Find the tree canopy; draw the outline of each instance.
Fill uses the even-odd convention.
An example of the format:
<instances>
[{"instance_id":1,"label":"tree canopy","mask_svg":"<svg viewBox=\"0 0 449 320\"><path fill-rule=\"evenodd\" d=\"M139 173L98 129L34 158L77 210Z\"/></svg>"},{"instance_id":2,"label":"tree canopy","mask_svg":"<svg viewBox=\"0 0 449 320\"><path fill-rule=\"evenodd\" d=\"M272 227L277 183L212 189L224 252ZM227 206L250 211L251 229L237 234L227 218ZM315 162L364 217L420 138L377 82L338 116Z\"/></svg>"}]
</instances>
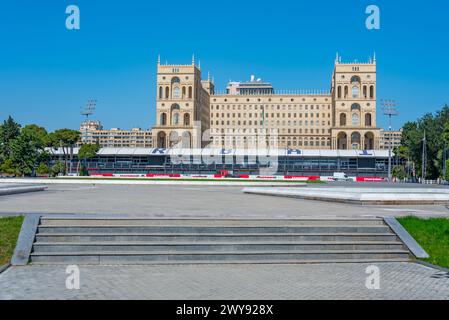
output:
<instances>
[{"instance_id":1,"label":"tree canopy","mask_svg":"<svg viewBox=\"0 0 449 320\"><path fill-rule=\"evenodd\" d=\"M426 169L426 179L436 179L442 176L442 166L443 151L445 144L449 145L449 106L445 105L442 109L434 114L428 113L423 116L416 121L404 123L402 137L400 152L400 156L411 160L415 165L417 177L421 177L423 171L422 164L422 159L424 143L424 136L426 142L425 144L427 156Z\"/></svg>"}]
</instances>

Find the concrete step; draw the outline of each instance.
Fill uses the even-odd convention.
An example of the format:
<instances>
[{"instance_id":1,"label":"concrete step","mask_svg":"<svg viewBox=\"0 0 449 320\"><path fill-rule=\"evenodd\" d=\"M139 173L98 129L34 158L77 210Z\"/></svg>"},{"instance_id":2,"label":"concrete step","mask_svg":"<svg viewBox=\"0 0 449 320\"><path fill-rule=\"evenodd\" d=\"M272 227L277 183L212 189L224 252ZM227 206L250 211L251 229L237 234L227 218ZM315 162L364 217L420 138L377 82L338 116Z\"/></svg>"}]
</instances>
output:
<instances>
[{"instance_id":1,"label":"concrete step","mask_svg":"<svg viewBox=\"0 0 449 320\"><path fill-rule=\"evenodd\" d=\"M92 218L88 219L51 217L41 219L31 256L32 263L41 264L67 263L86 264L148 264L175 263L291 263L377 261L408 261L410 256L404 245L383 220L378 218L348 219L249 219L155 219Z\"/></svg>"},{"instance_id":2,"label":"concrete step","mask_svg":"<svg viewBox=\"0 0 449 320\"><path fill-rule=\"evenodd\" d=\"M410 262L410 258L401 258L381 259L378 258L374 259L350 259L352 260L344 259L318 260L268 260L233 260L229 261L223 260L217 260L187 261L154 261L147 263L140 263L140 264L163 265L201 265L208 264L212 265L216 264L219 265L234 264L238 265L245 264L316 264L331 263L335 264L342 263L376 263L399 262ZM44 260L45 261L33 261L33 264L38 265L46 265L50 264L55 265L66 265L68 261L62 261L58 262L54 261L50 263ZM136 265L136 263L129 263L123 260L119 265ZM93 265L94 263L81 263L87 265ZM94 264L107 264L105 263L96 263Z\"/></svg>"},{"instance_id":3,"label":"concrete step","mask_svg":"<svg viewBox=\"0 0 449 320\"><path fill-rule=\"evenodd\" d=\"M389 227L385 225L381 226L359 226L355 225L335 226L324 225L314 226L307 225L301 226L260 226L256 225L250 226L224 226L220 225L208 226L198 226L194 225L182 226L151 226L141 225L137 226L129 225L103 226L77 226L73 225L57 226L44 226L40 225L38 228L38 233L129 233L218 233L222 234L243 233L334 233L386 233L391 232Z\"/></svg>"},{"instance_id":4,"label":"concrete step","mask_svg":"<svg viewBox=\"0 0 449 320\"><path fill-rule=\"evenodd\" d=\"M211 241L225 241L240 242L263 241L277 241L281 240L286 241L393 241L397 240L397 236L392 233L286 233L256 233L248 234L244 233L240 234L236 234L185 233L186 234L179 233L175 234L169 233L124 233L120 234L114 233L79 233L75 234L69 233L40 233L36 235L36 242L104 242L115 241L124 242L128 241L133 242L137 241L150 242L172 242Z\"/></svg>"},{"instance_id":5,"label":"concrete step","mask_svg":"<svg viewBox=\"0 0 449 320\"><path fill-rule=\"evenodd\" d=\"M123 252L152 252L165 251L169 252L198 251L230 252L251 251L305 251L309 250L313 251L320 250L400 250L404 249L401 242L300 242L258 242L236 243L211 242L193 243L168 243L134 242L117 242L97 243L93 242L89 243L43 243L37 242L34 246L34 253L55 252L114 252L118 253Z\"/></svg>"},{"instance_id":6,"label":"concrete step","mask_svg":"<svg viewBox=\"0 0 449 320\"><path fill-rule=\"evenodd\" d=\"M200 218L196 219L163 219L131 218L127 219L119 218L59 218L47 217L41 219L41 226L48 226L115 226L119 225L134 226L183 226L187 225L204 226L214 226L218 225L225 226L272 226L318 226L324 224L330 226L343 226L347 225L360 226L380 226L384 225L383 220L378 218L367 218L359 219L355 218L321 219L314 218L294 219L204 219Z\"/></svg>"},{"instance_id":7,"label":"concrete step","mask_svg":"<svg viewBox=\"0 0 449 320\"><path fill-rule=\"evenodd\" d=\"M105 251L99 252L82 252L32 253L31 257L32 263L67 263L90 264L150 264L156 262L189 262L194 263L204 261L225 261L228 263L242 261L282 261L286 263L294 261L296 262L305 261L322 261L345 260L348 262L359 260L381 261L386 259L391 260L404 260L409 259L409 252L406 250L335 250L327 251L323 250L315 251L301 251L291 250L289 251L252 251L230 252L204 251L180 252L165 251L151 252L109 252Z\"/></svg>"}]
</instances>

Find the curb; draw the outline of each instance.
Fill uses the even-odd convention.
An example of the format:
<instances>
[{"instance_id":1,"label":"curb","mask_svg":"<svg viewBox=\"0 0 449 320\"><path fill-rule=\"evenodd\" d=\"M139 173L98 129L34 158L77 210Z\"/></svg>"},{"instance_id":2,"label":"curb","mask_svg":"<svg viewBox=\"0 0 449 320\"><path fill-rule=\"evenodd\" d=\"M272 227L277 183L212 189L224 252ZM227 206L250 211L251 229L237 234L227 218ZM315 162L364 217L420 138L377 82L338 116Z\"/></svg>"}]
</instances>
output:
<instances>
[{"instance_id":1,"label":"curb","mask_svg":"<svg viewBox=\"0 0 449 320\"><path fill-rule=\"evenodd\" d=\"M7 270L11 265L8 263L2 266L0 266L0 274L1 274Z\"/></svg>"},{"instance_id":2,"label":"curb","mask_svg":"<svg viewBox=\"0 0 449 320\"><path fill-rule=\"evenodd\" d=\"M38 225L41 217L40 215L32 214L26 215L20 231L16 246L10 263L14 266L24 266L28 264L29 259Z\"/></svg>"},{"instance_id":3,"label":"curb","mask_svg":"<svg viewBox=\"0 0 449 320\"><path fill-rule=\"evenodd\" d=\"M383 220L393 231L402 241L416 258L427 258L431 257L428 254L417 242L399 222L393 217L385 217Z\"/></svg>"},{"instance_id":4,"label":"curb","mask_svg":"<svg viewBox=\"0 0 449 320\"><path fill-rule=\"evenodd\" d=\"M425 261L421 261L417 260L416 263L423 265L430 268L436 269L440 271L447 272L449 275L449 269L447 268L436 265L430 263Z\"/></svg>"},{"instance_id":5,"label":"curb","mask_svg":"<svg viewBox=\"0 0 449 320\"><path fill-rule=\"evenodd\" d=\"M39 186L18 186L3 188L0 189L0 196L4 196L11 195L28 193L35 192L44 191L48 188L46 186L42 186L38 185Z\"/></svg>"}]
</instances>

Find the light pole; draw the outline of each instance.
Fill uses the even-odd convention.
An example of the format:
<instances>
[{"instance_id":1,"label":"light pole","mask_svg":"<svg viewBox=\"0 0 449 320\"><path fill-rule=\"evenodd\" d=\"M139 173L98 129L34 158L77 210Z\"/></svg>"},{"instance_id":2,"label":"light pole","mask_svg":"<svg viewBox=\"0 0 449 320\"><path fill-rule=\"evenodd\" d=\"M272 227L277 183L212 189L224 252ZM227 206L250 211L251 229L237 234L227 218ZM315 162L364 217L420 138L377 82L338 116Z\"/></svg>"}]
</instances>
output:
<instances>
[{"instance_id":1,"label":"light pole","mask_svg":"<svg viewBox=\"0 0 449 320\"><path fill-rule=\"evenodd\" d=\"M446 163L447 159L447 143L445 140L444 144L443 153L443 181L446 181L446 175L447 167Z\"/></svg>"},{"instance_id":2,"label":"light pole","mask_svg":"<svg viewBox=\"0 0 449 320\"><path fill-rule=\"evenodd\" d=\"M422 181L423 185L425 182L426 174L427 174L426 170L427 162L427 144L426 133L424 130L424 134L422 142Z\"/></svg>"},{"instance_id":3,"label":"light pole","mask_svg":"<svg viewBox=\"0 0 449 320\"><path fill-rule=\"evenodd\" d=\"M392 117L398 115L398 112L396 108L396 101L394 100L387 100L381 99L381 104L383 112L383 114L389 117L389 128L388 149L389 154L388 159L388 179L390 183L392 180L392 167L391 169L392 163Z\"/></svg>"}]
</instances>

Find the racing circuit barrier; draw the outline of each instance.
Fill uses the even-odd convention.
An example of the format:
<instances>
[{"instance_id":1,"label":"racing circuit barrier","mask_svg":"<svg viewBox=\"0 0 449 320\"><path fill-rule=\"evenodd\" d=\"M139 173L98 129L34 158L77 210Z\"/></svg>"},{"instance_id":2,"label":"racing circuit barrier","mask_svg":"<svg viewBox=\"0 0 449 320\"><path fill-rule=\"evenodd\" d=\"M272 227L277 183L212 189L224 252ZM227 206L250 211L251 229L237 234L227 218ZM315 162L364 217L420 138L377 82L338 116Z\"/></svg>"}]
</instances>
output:
<instances>
[{"instance_id":1,"label":"racing circuit barrier","mask_svg":"<svg viewBox=\"0 0 449 320\"><path fill-rule=\"evenodd\" d=\"M125 179L134 178L168 179L217 179L217 180L230 178L222 174L205 175L175 174L122 174L104 173L102 174L91 174L90 177L97 178L121 178ZM298 181L317 181L330 182L335 180L332 176L318 176L314 175L310 176L276 175L269 176L257 175L237 174L230 179L239 179L262 180L275 180ZM355 182L383 182L387 180L382 177L369 177L359 176L357 177L348 177Z\"/></svg>"}]
</instances>

